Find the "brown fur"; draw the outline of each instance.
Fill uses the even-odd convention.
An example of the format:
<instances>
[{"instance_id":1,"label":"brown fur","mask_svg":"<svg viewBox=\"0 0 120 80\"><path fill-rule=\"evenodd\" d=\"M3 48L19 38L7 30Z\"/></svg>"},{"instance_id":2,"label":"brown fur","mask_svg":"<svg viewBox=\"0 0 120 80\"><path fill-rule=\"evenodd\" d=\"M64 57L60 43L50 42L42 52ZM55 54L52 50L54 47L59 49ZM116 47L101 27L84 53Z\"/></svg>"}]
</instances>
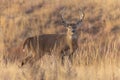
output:
<instances>
[{"instance_id":1,"label":"brown fur","mask_svg":"<svg viewBox=\"0 0 120 80\"><path fill-rule=\"evenodd\" d=\"M77 48L78 46L76 41L78 40L76 39L72 39L72 36L73 34L70 28L67 28L67 33L65 34L45 34L37 36L30 37L26 39L23 45L23 50L27 52L27 54L30 54L31 51L32 55L32 58L36 57L36 56L40 58L46 54L44 53L51 53L51 52L54 48L58 50L56 51L60 54L59 55L62 59L63 60L64 55L67 55L66 51L67 52L69 52L69 56L73 54L73 53ZM63 53L65 52L66 54Z\"/></svg>"},{"instance_id":2,"label":"brown fur","mask_svg":"<svg viewBox=\"0 0 120 80\"><path fill-rule=\"evenodd\" d=\"M64 55L68 55L67 54L66 52L70 51L69 52L69 59L73 59L71 58L74 52L78 47L77 41L78 43L78 37L79 33L77 32L76 31L77 26L81 23L84 17L84 13L82 11L82 14L80 18L80 20L79 20L75 23L67 23L64 19L63 15L61 15L61 19L63 20L63 25L64 23L67 27L66 26L67 30L67 33L65 34L45 34L37 36L30 37L26 39L23 46L23 50L30 54L31 51L32 55L32 59L33 58L37 56L39 56L39 58L40 58L46 54L47 53L51 53L51 52L54 48L60 51L58 51L60 57L62 58L62 62L63 60ZM25 60L23 64L27 61ZM65 10L64 8L63 10ZM65 54L64 53L65 51ZM28 58L27 59L28 61Z\"/></svg>"}]
</instances>

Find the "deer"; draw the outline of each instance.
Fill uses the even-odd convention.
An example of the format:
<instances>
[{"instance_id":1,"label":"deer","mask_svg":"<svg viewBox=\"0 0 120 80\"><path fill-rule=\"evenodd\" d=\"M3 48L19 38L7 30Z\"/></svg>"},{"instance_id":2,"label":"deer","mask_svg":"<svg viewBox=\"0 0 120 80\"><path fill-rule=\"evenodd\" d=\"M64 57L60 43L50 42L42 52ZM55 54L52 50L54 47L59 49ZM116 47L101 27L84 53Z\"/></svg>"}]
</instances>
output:
<instances>
[{"instance_id":1,"label":"deer","mask_svg":"<svg viewBox=\"0 0 120 80\"><path fill-rule=\"evenodd\" d=\"M38 35L30 37L29 37L24 41L23 48L23 52L27 53L26 55L28 54L32 56L28 56L23 60L21 65L23 65L31 59L35 59L34 58L39 56L39 60L40 59L47 53L51 54L51 50L53 50L55 46L55 49L58 49L58 53L62 61L61 61L63 65L64 61L64 56L68 55L70 61L72 62L72 58L73 54L78 47L78 42L79 34L80 34L77 30L79 23L80 25L84 18L84 14L81 10L78 12L82 12L81 16L80 14L80 19L75 23L71 23L66 21L64 18L63 13L60 14L61 18L65 28L66 28L67 32L66 30L66 33L56 34L46 34Z\"/></svg>"}]
</instances>

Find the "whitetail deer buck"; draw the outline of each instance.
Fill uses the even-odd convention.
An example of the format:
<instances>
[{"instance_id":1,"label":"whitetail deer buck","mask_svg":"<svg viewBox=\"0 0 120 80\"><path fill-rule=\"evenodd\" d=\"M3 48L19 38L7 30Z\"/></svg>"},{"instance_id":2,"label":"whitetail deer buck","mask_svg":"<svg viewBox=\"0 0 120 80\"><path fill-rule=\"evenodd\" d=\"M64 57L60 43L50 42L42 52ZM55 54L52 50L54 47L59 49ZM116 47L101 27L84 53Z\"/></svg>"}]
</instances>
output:
<instances>
[{"instance_id":1,"label":"whitetail deer buck","mask_svg":"<svg viewBox=\"0 0 120 80\"><path fill-rule=\"evenodd\" d=\"M82 12L81 16L80 14L80 19L75 23L70 23L66 22L64 18L63 17L63 13L61 16L62 21L63 19L63 23L64 23L67 30L68 31L64 34L45 34L37 36L30 37L26 39L23 45L23 51L28 51L26 52L30 54L31 51L32 55L32 59L33 58L37 56L39 56L39 58L40 58L46 54L47 53L51 53L51 52L54 48L55 47L56 49L59 48L59 57L61 57L62 61L63 64L63 60L65 55L69 55L69 57L70 61L73 54L78 47L78 42L77 44L78 40L79 32L75 31L77 30L78 23L79 25L82 21L84 17L84 13ZM22 66L23 65L28 61L29 57L28 57L22 62Z\"/></svg>"}]
</instances>

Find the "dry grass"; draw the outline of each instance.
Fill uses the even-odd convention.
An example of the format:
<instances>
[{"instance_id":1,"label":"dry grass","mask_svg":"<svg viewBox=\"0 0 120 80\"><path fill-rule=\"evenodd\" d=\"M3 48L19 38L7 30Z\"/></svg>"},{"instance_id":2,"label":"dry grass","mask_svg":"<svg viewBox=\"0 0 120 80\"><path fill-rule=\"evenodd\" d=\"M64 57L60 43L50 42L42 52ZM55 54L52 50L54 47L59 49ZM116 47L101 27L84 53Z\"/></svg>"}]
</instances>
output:
<instances>
[{"instance_id":1,"label":"dry grass","mask_svg":"<svg viewBox=\"0 0 120 80\"><path fill-rule=\"evenodd\" d=\"M79 0L72 0L74 1L68 0L33 0L1 0L0 3L0 55L0 80L120 80L120 25L120 1L118 0L89 0L85 1ZM85 15L85 18L82 24L81 23L80 34L78 43L79 45L79 49L74 53L73 60L73 64L70 63L67 56L65 58L65 66L61 65L60 60L55 56L56 52L54 51L52 52L53 56L47 55L45 55L42 59L37 61L32 65L29 63L25 65L22 67L19 66L20 62L24 57L24 53L21 52L21 46L23 42L27 37L40 34L55 33L63 33L65 32L60 16L60 10L64 7L71 7L76 10L80 8L84 11ZM77 17L77 12L71 13L70 12L66 14L71 14ZM3 58L7 56L8 62L6 66L6 62ZM69 16L68 19L72 19Z\"/></svg>"}]
</instances>

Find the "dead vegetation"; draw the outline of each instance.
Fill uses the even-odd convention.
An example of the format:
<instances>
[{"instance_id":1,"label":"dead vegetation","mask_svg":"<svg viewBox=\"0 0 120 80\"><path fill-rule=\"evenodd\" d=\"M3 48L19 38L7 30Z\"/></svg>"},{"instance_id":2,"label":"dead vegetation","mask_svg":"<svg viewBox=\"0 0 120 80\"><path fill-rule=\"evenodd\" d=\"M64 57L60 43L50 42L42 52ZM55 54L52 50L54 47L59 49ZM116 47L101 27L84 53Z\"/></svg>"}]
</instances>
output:
<instances>
[{"instance_id":1,"label":"dead vegetation","mask_svg":"<svg viewBox=\"0 0 120 80\"><path fill-rule=\"evenodd\" d=\"M0 79L3 80L58 80L111 80L119 80L120 78L120 38L120 1L118 0L110 0L112 1L107 0L103 1L99 0L86 0L88 1L76 0L73 1L69 0L64 1L58 0L23 0L1 0L0 3L0 55L0 70L1 68L0 75ZM79 47L73 56L73 64L72 64L68 61L68 57L65 57L65 64L63 67L60 63L60 61L56 56L56 55L45 55L42 59L37 61L32 65L31 66L32 61L31 61L23 67L19 67L20 63L20 61L24 58L24 54L25 53L21 52L21 47L23 43L26 38L40 34L53 34L64 33L65 31L62 21L60 17L60 10L65 7L72 8L77 11L65 13L68 15L74 15L76 19L77 16L78 18L77 12L80 7L84 12L85 14L85 18L82 24L80 25L81 27L79 30L80 34L78 42ZM73 18L72 16L66 16L69 20ZM56 53L53 49L52 54L57 54Z\"/></svg>"}]
</instances>

